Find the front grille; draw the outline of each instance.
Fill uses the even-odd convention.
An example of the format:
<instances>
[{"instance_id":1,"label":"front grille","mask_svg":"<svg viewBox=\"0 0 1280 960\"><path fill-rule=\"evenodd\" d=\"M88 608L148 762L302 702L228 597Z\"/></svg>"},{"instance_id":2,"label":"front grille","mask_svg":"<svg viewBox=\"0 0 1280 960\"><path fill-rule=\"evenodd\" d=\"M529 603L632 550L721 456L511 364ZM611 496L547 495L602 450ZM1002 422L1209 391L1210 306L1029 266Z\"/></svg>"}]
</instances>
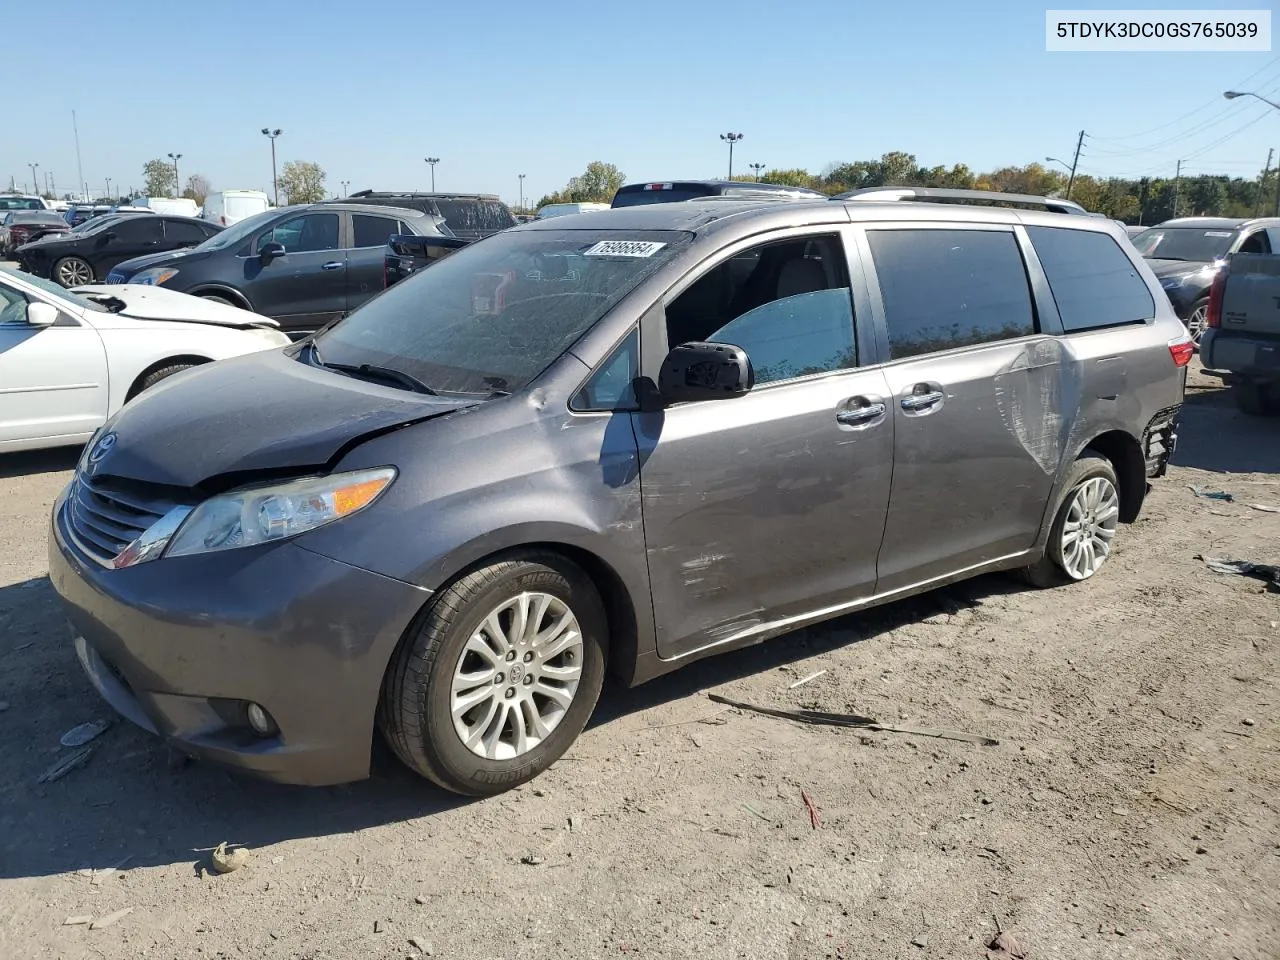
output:
<instances>
[{"instance_id":1,"label":"front grille","mask_svg":"<svg viewBox=\"0 0 1280 960\"><path fill-rule=\"evenodd\" d=\"M120 490L114 485L92 482L78 475L65 502L64 510L68 528L76 544L81 550L100 563L108 566L119 553L166 513L174 505L170 501Z\"/></svg>"}]
</instances>

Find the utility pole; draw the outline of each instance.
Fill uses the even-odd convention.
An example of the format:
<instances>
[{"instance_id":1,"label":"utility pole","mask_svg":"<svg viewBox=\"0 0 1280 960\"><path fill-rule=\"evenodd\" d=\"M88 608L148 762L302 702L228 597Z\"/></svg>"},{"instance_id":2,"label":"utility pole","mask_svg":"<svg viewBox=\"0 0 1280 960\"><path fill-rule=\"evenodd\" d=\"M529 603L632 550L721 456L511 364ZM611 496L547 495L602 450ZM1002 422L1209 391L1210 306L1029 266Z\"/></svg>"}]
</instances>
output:
<instances>
[{"instance_id":1,"label":"utility pole","mask_svg":"<svg viewBox=\"0 0 1280 960\"><path fill-rule=\"evenodd\" d=\"M276 138L281 135L282 131L280 128L262 128L261 133L269 138L271 142L271 146L273 177L273 186L274 206L279 207L279 197L275 142Z\"/></svg>"},{"instance_id":2,"label":"utility pole","mask_svg":"<svg viewBox=\"0 0 1280 960\"><path fill-rule=\"evenodd\" d=\"M434 173L436 164L439 162L440 158L436 157L427 157L423 159L430 166L431 174L431 193L436 191Z\"/></svg>"},{"instance_id":3,"label":"utility pole","mask_svg":"<svg viewBox=\"0 0 1280 960\"><path fill-rule=\"evenodd\" d=\"M1274 148L1269 148L1265 165L1259 181L1254 207L1253 216L1256 218L1260 215L1265 184L1270 171L1272 157L1274 152Z\"/></svg>"},{"instance_id":4,"label":"utility pole","mask_svg":"<svg viewBox=\"0 0 1280 960\"><path fill-rule=\"evenodd\" d=\"M1065 199L1069 200L1070 198L1076 172L1081 151L1086 134L1084 130L1080 130L1077 145L1070 169L1069 178L1065 194Z\"/></svg>"},{"instance_id":5,"label":"utility pole","mask_svg":"<svg viewBox=\"0 0 1280 960\"><path fill-rule=\"evenodd\" d=\"M1145 216L1145 210L1149 193L1149 178L1143 177L1140 182L1140 191L1139 198L1140 208L1138 222L1137 226L1142 226Z\"/></svg>"},{"instance_id":6,"label":"utility pole","mask_svg":"<svg viewBox=\"0 0 1280 960\"><path fill-rule=\"evenodd\" d=\"M80 145L78 137L78 128L75 110L72 110L73 128L75 143L77 166L77 178L79 183L84 184L83 171L81 157ZM88 202L87 187L83 199Z\"/></svg>"},{"instance_id":7,"label":"utility pole","mask_svg":"<svg viewBox=\"0 0 1280 960\"><path fill-rule=\"evenodd\" d=\"M39 188L37 172L39 165L38 163L28 163L29 168L31 169L32 177L31 186L32 184L32 193L39 194Z\"/></svg>"},{"instance_id":8,"label":"utility pole","mask_svg":"<svg viewBox=\"0 0 1280 960\"><path fill-rule=\"evenodd\" d=\"M761 182L761 172L766 165L762 163L752 163L748 165L755 173L757 182Z\"/></svg>"},{"instance_id":9,"label":"utility pole","mask_svg":"<svg viewBox=\"0 0 1280 960\"><path fill-rule=\"evenodd\" d=\"M1175 190L1173 204L1172 218L1176 218L1178 213L1178 209L1180 194L1180 173L1183 160L1178 160L1177 163L1174 186Z\"/></svg>"},{"instance_id":10,"label":"utility pole","mask_svg":"<svg viewBox=\"0 0 1280 960\"><path fill-rule=\"evenodd\" d=\"M54 174L50 171L48 174L49 182L49 191L51 198L56 199L56 183L54 178Z\"/></svg>"},{"instance_id":11,"label":"utility pole","mask_svg":"<svg viewBox=\"0 0 1280 960\"><path fill-rule=\"evenodd\" d=\"M732 174L733 152L734 145L745 136L741 133L735 133L731 132L720 135L720 139L728 143L729 149L729 154L728 179L732 181Z\"/></svg>"}]
</instances>

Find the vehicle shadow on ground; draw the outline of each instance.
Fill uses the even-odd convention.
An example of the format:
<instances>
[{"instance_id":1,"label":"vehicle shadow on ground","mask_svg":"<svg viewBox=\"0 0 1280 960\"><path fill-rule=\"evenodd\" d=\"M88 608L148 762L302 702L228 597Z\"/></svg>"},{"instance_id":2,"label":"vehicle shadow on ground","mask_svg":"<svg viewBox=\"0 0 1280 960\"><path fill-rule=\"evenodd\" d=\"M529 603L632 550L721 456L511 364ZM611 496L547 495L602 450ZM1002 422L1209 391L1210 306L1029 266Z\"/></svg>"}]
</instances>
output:
<instances>
[{"instance_id":1,"label":"vehicle shadow on ground","mask_svg":"<svg viewBox=\"0 0 1280 960\"><path fill-rule=\"evenodd\" d=\"M180 770L169 769L167 750L156 738L115 717L90 686L74 656L58 603L47 577L0 588L0 700L7 704L0 716L0 879L39 876L126 863L125 868L204 862L208 849L223 841L259 848L295 839L336 835L437 814L474 801L439 790L403 768L377 738L371 779L330 789L282 786L239 776L210 763L193 763ZM920 618L969 606L986 597L1021 589L1008 578L991 576L793 633L757 646L712 657L632 690L611 681L591 723L596 728L643 710L878 635ZM72 751L59 745L59 736L77 724L97 718L113 720L87 763L53 782L38 783L41 774Z\"/></svg>"},{"instance_id":2,"label":"vehicle shadow on ground","mask_svg":"<svg viewBox=\"0 0 1280 960\"><path fill-rule=\"evenodd\" d=\"M1229 389L1213 388L1187 388L1178 433L1178 444L1171 461L1174 465L1225 473L1280 473L1280 417L1259 417L1246 415L1237 410ZM1228 424L1223 422L1224 417L1233 418Z\"/></svg>"},{"instance_id":3,"label":"vehicle shadow on ground","mask_svg":"<svg viewBox=\"0 0 1280 960\"><path fill-rule=\"evenodd\" d=\"M24 476L73 470L84 446L71 446L26 452L0 454L0 479L9 479Z\"/></svg>"}]
</instances>

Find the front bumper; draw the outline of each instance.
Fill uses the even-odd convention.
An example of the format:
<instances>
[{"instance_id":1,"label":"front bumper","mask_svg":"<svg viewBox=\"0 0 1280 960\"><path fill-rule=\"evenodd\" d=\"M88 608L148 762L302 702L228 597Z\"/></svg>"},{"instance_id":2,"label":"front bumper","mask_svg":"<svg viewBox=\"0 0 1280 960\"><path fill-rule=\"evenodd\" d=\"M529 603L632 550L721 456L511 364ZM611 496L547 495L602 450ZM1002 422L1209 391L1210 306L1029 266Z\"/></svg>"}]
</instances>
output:
<instances>
[{"instance_id":1,"label":"front bumper","mask_svg":"<svg viewBox=\"0 0 1280 960\"><path fill-rule=\"evenodd\" d=\"M350 782L368 776L375 715L383 672L400 637L429 596L429 591L324 557L292 543L149 562L118 570L104 568L69 543L59 500L55 506L49 545L50 577L72 623L78 657L95 688L119 713L191 755L220 762L277 782L316 785ZM266 708L280 729L275 736L259 737L248 726L244 712L249 700Z\"/></svg>"}]
</instances>

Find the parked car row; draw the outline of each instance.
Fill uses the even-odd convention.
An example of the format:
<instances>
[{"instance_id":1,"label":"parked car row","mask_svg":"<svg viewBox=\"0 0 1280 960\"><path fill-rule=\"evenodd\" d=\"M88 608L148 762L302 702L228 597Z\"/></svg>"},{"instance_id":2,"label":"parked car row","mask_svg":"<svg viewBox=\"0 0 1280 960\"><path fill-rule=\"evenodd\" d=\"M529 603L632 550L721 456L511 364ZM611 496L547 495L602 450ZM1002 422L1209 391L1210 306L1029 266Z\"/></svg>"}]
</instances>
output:
<instances>
[{"instance_id":1,"label":"parked car row","mask_svg":"<svg viewBox=\"0 0 1280 960\"><path fill-rule=\"evenodd\" d=\"M145 256L163 255L182 248L195 246L220 233L222 228L208 222L187 217L128 213L102 216L86 222L80 230L48 235L19 247L14 255L22 270L43 278L55 280L66 288L104 280L112 270L126 261Z\"/></svg>"},{"instance_id":2,"label":"parked car row","mask_svg":"<svg viewBox=\"0 0 1280 960\"><path fill-rule=\"evenodd\" d=\"M50 234L69 232L70 228L56 212L36 210L13 210L0 215L0 258L10 258L19 246Z\"/></svg>"}]
</instances>

